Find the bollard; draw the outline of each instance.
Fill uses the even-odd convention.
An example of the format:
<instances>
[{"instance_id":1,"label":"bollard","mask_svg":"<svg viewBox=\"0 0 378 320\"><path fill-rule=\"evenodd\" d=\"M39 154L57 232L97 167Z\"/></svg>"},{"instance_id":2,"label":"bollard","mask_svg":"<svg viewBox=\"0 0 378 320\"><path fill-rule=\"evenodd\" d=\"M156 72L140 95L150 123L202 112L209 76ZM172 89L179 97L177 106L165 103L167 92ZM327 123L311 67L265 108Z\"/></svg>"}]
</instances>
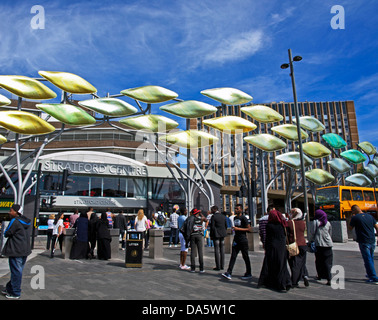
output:
<instances>
[{"instance_id":1,"label":"bollard","mask_svg":"<svg viewBox=\"0 0 378 320\"><path fill-rule=\"evenodd\" d=\"M247 233L249 251L259 251L260 249L260 245L259 228L257 227L251 227L252 231L251 233Z\"/></svg>"},{"instance_id":2,"label":"bollard","mask_svg":"<svg viewBox=\"0 0 378 320\"><path fill-rule=\"evenodd\" d=\"M115 258L118 257L119 251L119 229L117 228L113 229L109 229L111 238L111 258Z\"/></svg>"},{"instance_id":3,"label":"bollard","mask_svg":"<svg viewBox=\"0 0 378 320\"><path fill-rule=\"evenodd\" d=\"M234 236L232 233L232 229L228 228L230 229L227 229L227 235L224 240L225 244L225 253L230 254L232 251L232 244Z\"/></svg>"},{"instance_id":4,"label":"bollard","mask_svg":"<svg viewBox=\"0 0 378 320\"><path fill-rule=\"evenodd\" d=\"M158 259L163 258L163 242L164 230L162 229L150 229L149 232L149 257L153 259Z\"/></svg>"},{"instance_id":5,"label":"bollard","mask_svg":"<svg viewBox=\"0 0 378 320\"><path fill-rule=\"evenodd\" d=\"M75 229L73 228L64 228L63 231L64 238L63 239L62 250L62 254L64 259L69 259L72 246L73 242L72 241ZM58 242L56 245L59 246Z\"/></svg>"},{"instance_id":6,"label":"bollard","mask_svg":"<svg viewBox=\"0 0 378 320\"><path fill-rule=\"evenodd\" d=\"M332 241L335 242L345 243L348 242L348 237L347 222L345 221L330 221L330 223L332 227Z\"/></svg>"}]
</instances>

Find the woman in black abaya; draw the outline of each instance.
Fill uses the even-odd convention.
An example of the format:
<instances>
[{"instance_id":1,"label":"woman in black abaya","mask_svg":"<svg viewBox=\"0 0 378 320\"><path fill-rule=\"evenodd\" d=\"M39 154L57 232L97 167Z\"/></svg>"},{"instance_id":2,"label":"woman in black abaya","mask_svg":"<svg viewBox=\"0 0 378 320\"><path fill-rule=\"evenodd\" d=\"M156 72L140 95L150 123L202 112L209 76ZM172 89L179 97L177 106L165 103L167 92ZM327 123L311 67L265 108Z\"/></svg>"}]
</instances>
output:
<instances>
[{"instance_id":1,"label":"woman in black abaya","mask_svg":"<svg viewBox=\"0 0 378 320\"><path fill-rule=\"evenodd\" d=\"M76 220L74 226L73 226L76 230L76 236L77 234L76 241L73 243L70 254L70 259L86 259L88 255L89 250L88 235L88 219L86 213L81 213L80 217Z\"/></svg>"},{"instance_id":2,"label":"woman in black abaya","mask_svg":"<svg viewBox=\"0 0 378 320\"><path fill-rule=\"evenodd\" d=\"M104 212L103 212L100 219L98 220L97 225L97 255L98 259L103 260L107 260L111 258L111 245L110 247L111 238L109 228L109 224L107 216L108 215Z\"/></svg>"},{"instance_id":3,"label":"woman in black abaya","mask_svg":"<svg viewBox=\"0 0 378 320\"><path fill-rule=\"evenodd\" d=\"M95 258L94 249L95 251L97 236L97 223L99 219L98 218L96 213L92 213L89 220L88 229L89 229L88 234L88 239L90 247L89 253L88 256L90 259Z\"/></svg>"},{"instance_id":4,"label":"woman in black abaya","mask_svg":"<svg viewBox=\"0 0 378 320\"><path fill-rule=\"evenodd\" d=\"M273 289L285 292L289 290L291 286L291 278L287 266L287 261L286 238L285 229L287 225L286 221L280 212L276 210L270 210L269 215L268 222L266 226L266 233L265 256L258 283L258 287L264 286Z\"/></svg>"}]
</instances>

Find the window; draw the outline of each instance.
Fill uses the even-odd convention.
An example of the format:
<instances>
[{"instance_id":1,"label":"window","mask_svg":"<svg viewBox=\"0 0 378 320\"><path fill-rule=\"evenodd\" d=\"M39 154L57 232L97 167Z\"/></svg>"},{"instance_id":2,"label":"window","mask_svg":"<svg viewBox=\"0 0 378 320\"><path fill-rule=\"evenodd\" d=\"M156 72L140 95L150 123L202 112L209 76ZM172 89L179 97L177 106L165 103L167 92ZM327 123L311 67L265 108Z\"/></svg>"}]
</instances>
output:
<instances>
[{"instance_id":1,"label":"window","mask_svg":"<svg viewBox=\"0 0 378 320\"><path fill-rule=\"evenodd\" d=\"M342 190L342 201L345 201L352 200L351 193L349 189L345 190L346 189Z\"/></svg>"},{"instance_id":2,"label":"window","mask_svg":"<svg viewBox=\"0 0 378 320\"><path fill-rule=\"evenodd\" d=\"M134 198L134 181L131 179L130 178L127 182L127 197L130 198Z\"/></svg>"},{"instance_id":3,"label":"window","mask_svg":"<svg viewBox=\"0 0 378 320\"><path fill-rule=\"evenodd\" d=\"M122 178L111 178L105 177L107 178L103 178L103 196L106 197L125 197L125 180Z\"/></svg>"},{"instance_id":4,"label":"window","mask_svg":"<svg viewBox=\"0 0 378 320\"><path fill-rule=\"evenodd\" d=\"M318 203L322 203L338 201L339 200L338 193L338 187L332 187L334 188L329 188L317 190L316 195L316 202Z\"/></svg>"},{"instance_id":5,"label":"window","mask_svg":"<svg viewBox=\"0 0 378 320\"><path fill-rule=\"evenodd\" d=\"M375 201L374 198L374 196L373 191L364 191L363 194L364 192L364 197L365 201Z\"/></svg>"},{"instance_id":6,"label":"window","mask_svg":"<svg viewBox=\"0 0 378 320\"><path fill-rule=\"evenodd\" d=\"M352 196L354 201L363 201L363 195L361 190L352 190Z\"/></svg>"},{"instance_id":7,"label":"window","mask_svg":"<svg viewBox=\"0 0 378 320\"><path fill-rule=\"evenodd\" d=\"M75 134L75 140L87 140L87 134L85 133L83 134Z\"/></svg>"},{"instance_id":8,"label":"window","mask_svg":"<svg viewBox=\"0 0 378 320\"><path fill-rule=\"evenodd\" d=\"M83 176L71 176L70 178L73 180L71 184L69 184L73 187L65 191L65 195L74 195L85 196L89 196L89 177Z\"/></svg>"},{"instance_id":9,"label":"window","mask_svg":"<svg viewBox=\"0 0 378 320\"><path fill-rule=\"evenodd\" d=\"M149 180L150 181L149 186L149 193L152 199L167 200L184 200L185 196L182 190L175 180L173 179L154 178Z\"/></svg>"},{"instance_id":10,"label":"window","mask_svg":"<svg viewBox=\"0 0 378 320\"><path fill-rule=\"evenodd\" d=\"M41 180L41 188L42 190L51 191L57 191L60 187L61 179L61 175L59 174L47 174L43 176Z\"/></svg>"},{"instance_id":11,"label":"window","mask_svg":"<svg viewBox=\"0 0 378 320\"><path fill-rule=\"evenodd\" d=\"M124 177L96 177L76 176L72 176L73 183L69 184L73 187L65 191L65 195L78 196L105 197L126 198L124 197L131 198L146 199L147 194L146 179L136 179Z\"/></svg>"},{"instance_id":12,"label":"window","mask_svg":"<svg viewBox=\"0 0 378 320\"><path fill-rule=\"evenodd\" d=\"M146 198L147 188L147 184L145 179L132 179L134 186L134 197L138 199L144 199Z\"/></svg>"},{"instance_id":13,"label":"window","mask_svg":"<svg viewBox=\"0 0 378 320\"><path fill-rule=\"evenodd\" d=\"M102 195L102 178L92 177L91 180L91 185L90 196L93 197L101 197Z\"/></svg>"}]
</instances>

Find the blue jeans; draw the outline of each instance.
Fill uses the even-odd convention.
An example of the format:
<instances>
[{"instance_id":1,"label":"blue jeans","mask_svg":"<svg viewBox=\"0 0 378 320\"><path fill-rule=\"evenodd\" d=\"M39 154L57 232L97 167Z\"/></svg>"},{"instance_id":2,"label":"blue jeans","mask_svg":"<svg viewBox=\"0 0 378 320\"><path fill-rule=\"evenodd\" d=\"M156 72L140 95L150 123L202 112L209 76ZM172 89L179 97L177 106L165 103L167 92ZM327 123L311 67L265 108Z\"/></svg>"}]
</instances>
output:
<instances>
[{"instance_id":1,"label":"blue jeans","mask_svg":"<svg viewBox=\"0 0 378 320\"><path fill-rule=\"evenodd\" d=\"M359 246L362 257L363 258L366 271L369 278L371 280L377 281L378 279L376 275L376 273L374 265L374 256L375 244L363 243L359 243Z\"/></svg>"},{"instance_id":2,"label":"blue jeans","mask_svg":"<svg viewBox=\"0 0 378 320\"><path fill-rule=\"evenodd\" d=\"M26 256L24 257L9 257L9 265L11 274L11 278L10 280L6 285L6 290L10 295L19 296L21 295L21 286L23 269L26 262L27 257Z\"/></svg>"},{"instance_id":3,"label":"blue jeans","mask_svg":"<svg viewBox=\"0 0 378 320\"><path fill-rule=\"evenodd\" d=\"M172 239L174 235L174 242L173 242L176 246L177 245L179 236L179 229L177 228L171 228L170 233L169 246L172 242Z\"/></svg>"}]
</instances>

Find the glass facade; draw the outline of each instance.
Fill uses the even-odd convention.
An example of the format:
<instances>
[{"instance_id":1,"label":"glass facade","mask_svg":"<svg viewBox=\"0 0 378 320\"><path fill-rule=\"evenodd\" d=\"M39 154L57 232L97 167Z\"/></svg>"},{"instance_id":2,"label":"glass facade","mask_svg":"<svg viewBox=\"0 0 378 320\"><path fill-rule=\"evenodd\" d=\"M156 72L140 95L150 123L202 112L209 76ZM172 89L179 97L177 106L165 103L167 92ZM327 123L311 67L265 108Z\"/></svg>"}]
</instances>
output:
<instances>
[{"instance_id":1,"label":"glass facade","mask_svg":"<svg viewBox=\"0 0 378 320\"><path fill-rule=\"evenodd\" d=\"M62 173L48 173L43 175L40 182L40 194L46 196L61 194L65 196L76 196L122 198L139 199L143 200L147 198L157 200L167 200L171 201L180 200L185 200L185 194L174 179L162 178L150 178L118 177L101 176L77 175L70 175L68 179L73 180L68 183L69 189L62 192ZM4 193L12 195L13 191L6 183L4 178L2 186L8 187ZM17 181L17 174L15 173L10 175L13 181ZM35 195L35 187L29 194Z\"/></svg>"},{"instance_id":2,"label":"glass facade","mask_svg":"<svg viewBox=\"0 0 378 320\"><path fill-rule=\"evenodd\" d=\"M65 196L78 196L101 197L124 198L147 199L147 183L146 179L129 177L117 177L77 175L72 175L68 177L72 181L67 185L71 188L63 192ZM60 190L62 174L48 174L42 179L41 194L50 194Z\"/></svg>"},{"instance_id":3,"label":"glass facade","mask_svg":"<svg viewBox=\"0 0 378 320\"><path fill-rule=\"evenodd\" d=\"M172 201L177 200L185 200L185 196L183 191L174 179L156 178L151 178L149 184L149 198L151 199L164 200L168 200Z\"/></svg>"}]
</instances>

